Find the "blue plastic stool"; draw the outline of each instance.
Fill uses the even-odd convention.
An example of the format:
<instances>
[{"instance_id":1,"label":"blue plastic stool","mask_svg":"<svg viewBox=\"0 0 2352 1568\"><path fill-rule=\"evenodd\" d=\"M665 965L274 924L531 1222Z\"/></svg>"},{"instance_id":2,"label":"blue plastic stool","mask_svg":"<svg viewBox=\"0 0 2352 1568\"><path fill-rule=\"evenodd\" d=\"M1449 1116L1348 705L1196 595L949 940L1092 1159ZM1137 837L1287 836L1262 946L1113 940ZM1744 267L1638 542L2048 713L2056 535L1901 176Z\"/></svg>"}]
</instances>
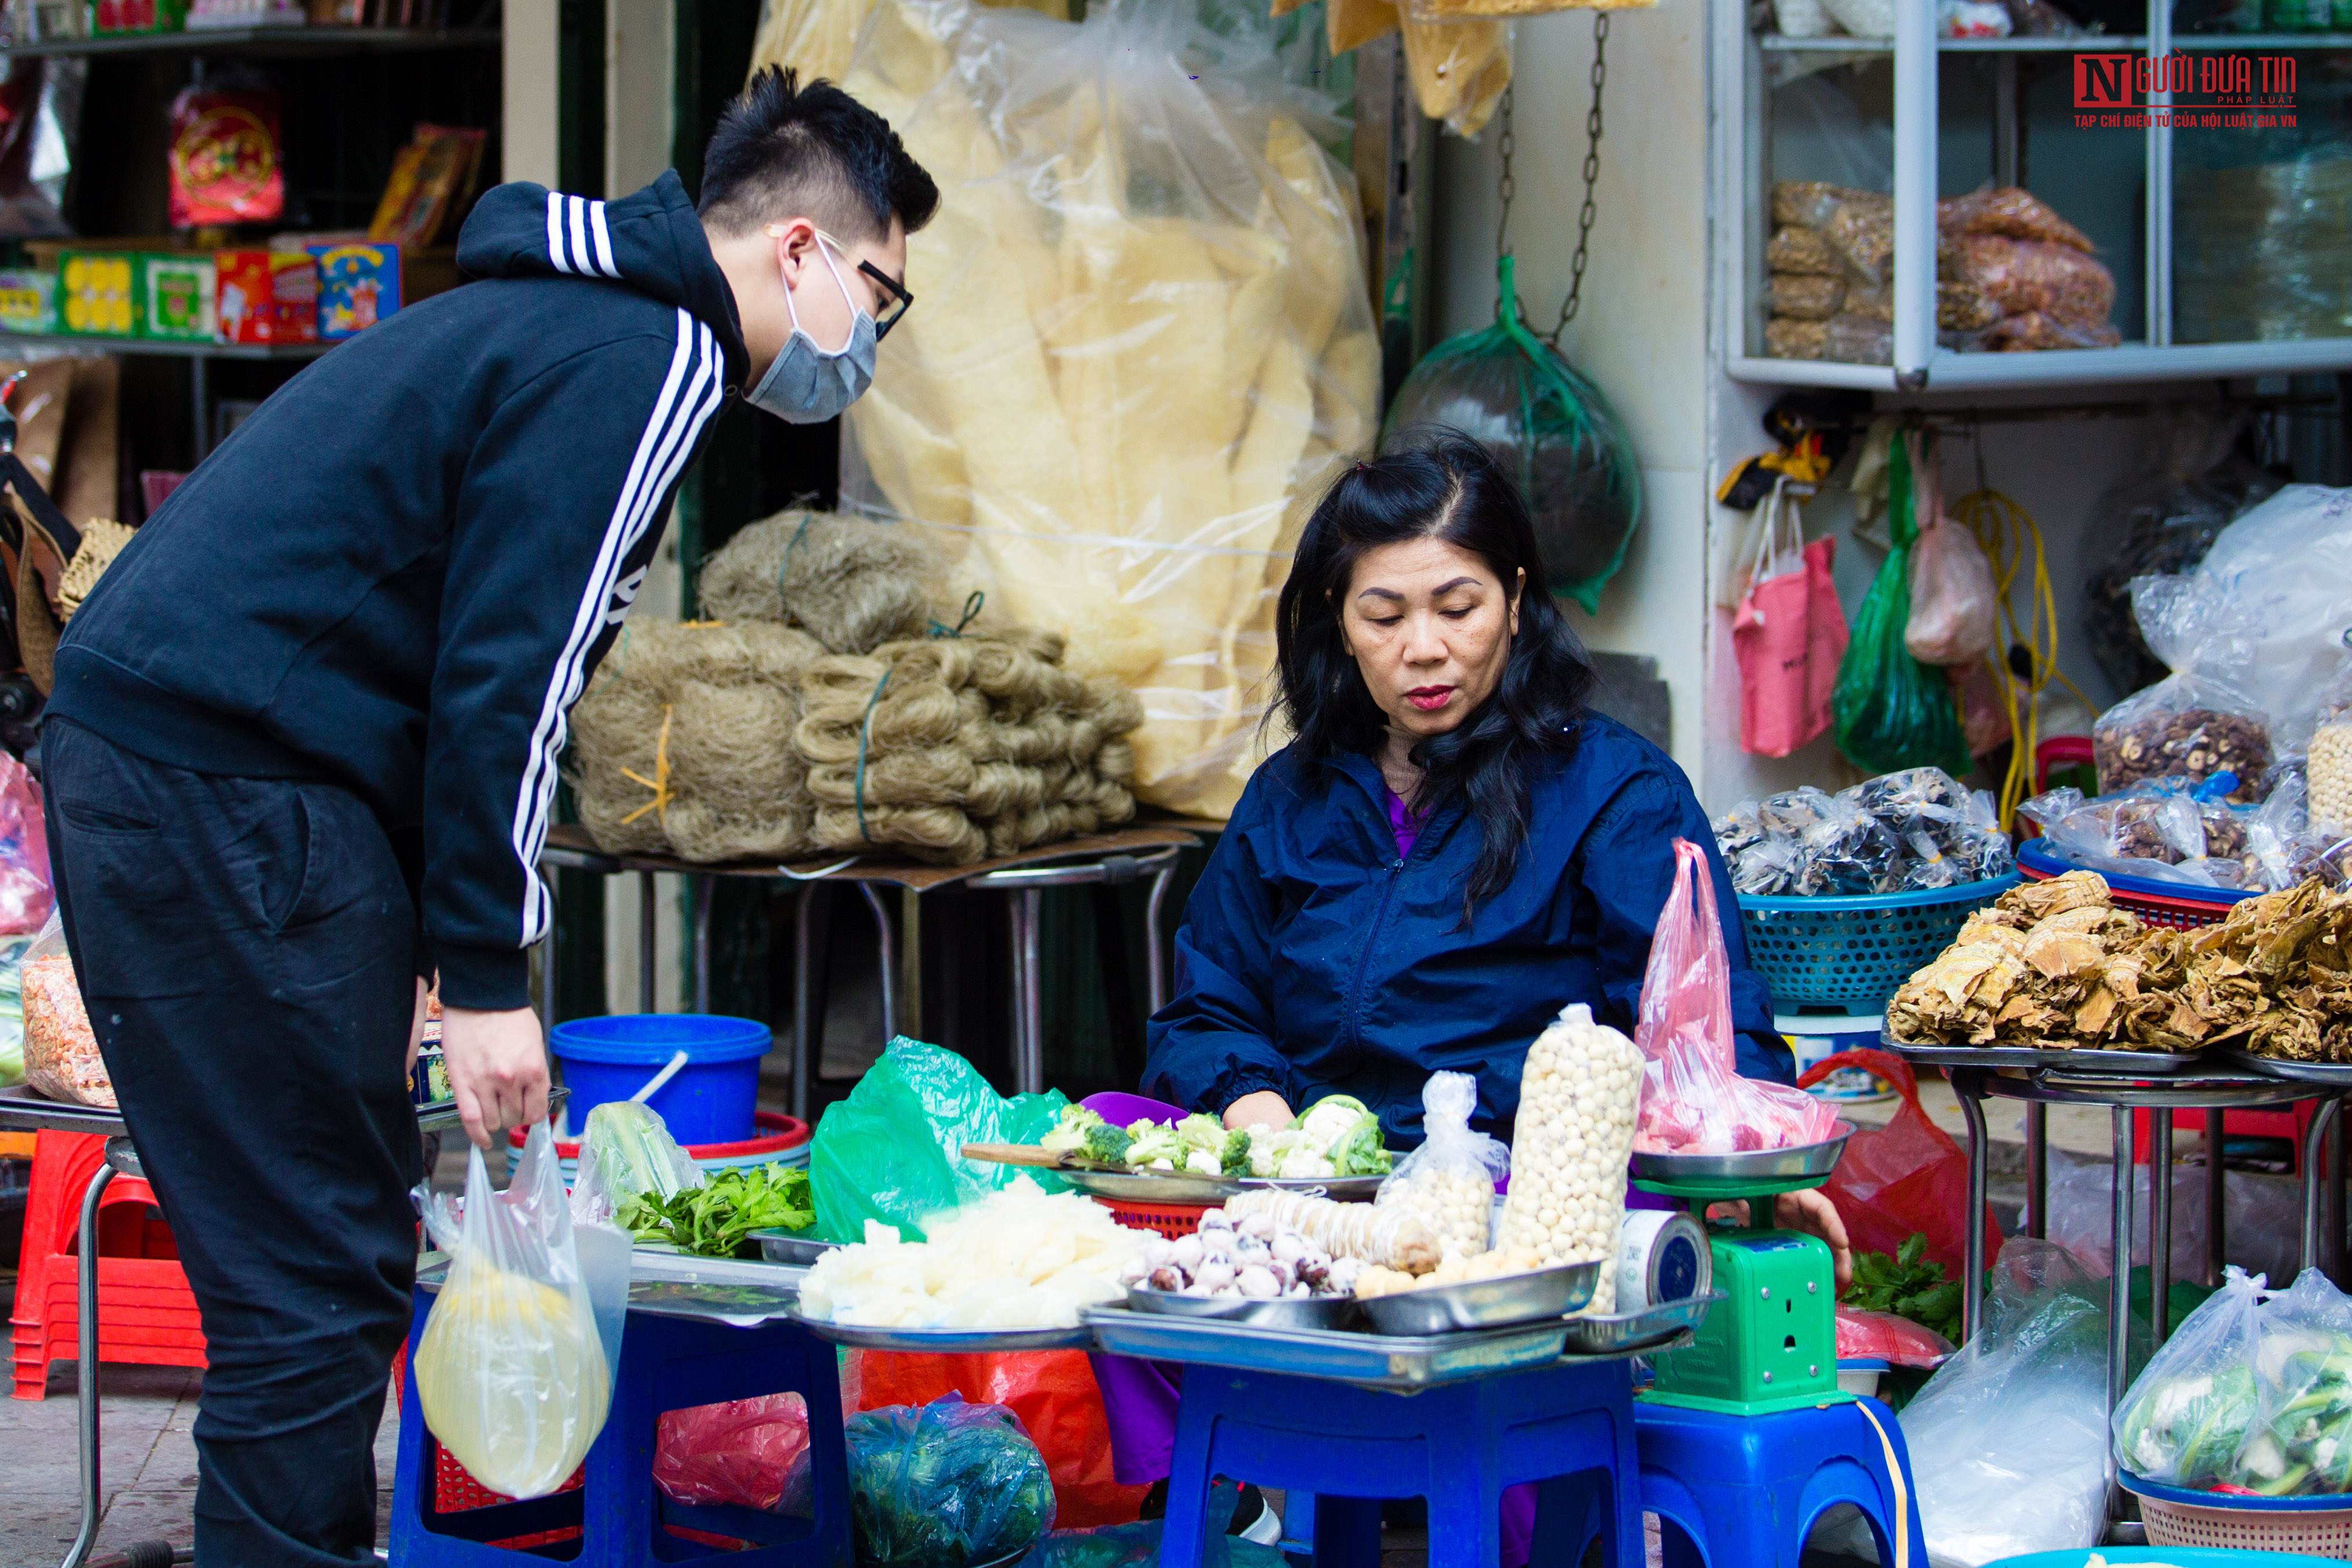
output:
<instances>
[{"instance_id":1,"label":"blue plastic stool","mask_svg":"<svg viewBox=\"0 0 2352 1568\"><path fill-rule=\"evenodd\" d=\"M1573 1568L1595 1535L1607 1543L1607 1568L1641 1568L1643 1557L1629 1361L1544 1366L1442 1385L1404 1396L1323 1380L1194 1365L1187 1368L1172 1457L1160 1568L1202 1568L1207 1497L1215 1476L1313 1495L1313 1541L1317 1568L1377 1568L1381 1553L1380 1500L1422 1496L1429 1500L1429 1568L1496 1568L1500 1556L1499 1502L1507 1486L1541 1481L1532 1559L1536 1568Z\"/></svg>"},{"instance_id":2,"label":"blue plastic stool","mask_svg":"<svg viewBox=\"0 0 2352 1568\"><path fill-rule=\"evenodd\" d=\"M1926 1568L1927 1558L1904 1438L1893 1415L1874 1400L1863 1399L1747 1418L1641 1400L1635 1403L1643 1509L1662 1517L1665 1568L1796 1568L1808 1533L1822 1513L1837 1503L1853 1503L1868 1519L1885 1568Z\"/></svg>"},{"instance_id":3,"label":"blue plastic stool","mask_svg":"<svg viewBox=\"0 0 2352 1568\"><path fill-rule=\"evenodd\" d=\"M848 1568L852 1561L845 1451L835 1350L793 1323L770 1322L749 1328L630 1311L608 1420L586 1456L583 1487L553 1495L447 1513L435 1513L435 1477L415 1375L406 1379L398 1441L389 1549L391 1568L510 1568L572 1550L570 1544L528 1551L494 1546L488 1542L570 1528L582 1530L575 1568L630 1568L719 1557L730 1568ZM814 1519L795 1519L743 1508L676 1503L659 1491L651 1476L659 1416L666 1411L782 1392L800 1392L809 1410ZM749 1551L727 1552L670 1534L669 1524L756 1543ZM412 1369L435 1297L419 1290L408 1347Z\"/></svg>"}]
</instances>

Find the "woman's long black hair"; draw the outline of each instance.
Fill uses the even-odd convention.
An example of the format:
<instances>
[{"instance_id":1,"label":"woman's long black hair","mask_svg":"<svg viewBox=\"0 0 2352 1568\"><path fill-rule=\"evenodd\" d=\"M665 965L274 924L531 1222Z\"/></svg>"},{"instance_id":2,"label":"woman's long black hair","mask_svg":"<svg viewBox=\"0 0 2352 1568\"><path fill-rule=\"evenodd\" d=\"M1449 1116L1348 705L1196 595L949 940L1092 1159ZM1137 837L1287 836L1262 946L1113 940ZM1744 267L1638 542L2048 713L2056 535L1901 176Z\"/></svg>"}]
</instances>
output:
<instances>
[{"instance_id":1,"label":"woman's long black hair","mask_svg":"<svg viewBox=\"0 0 2352 1568\"><path fill-rule=\"evenodd\" d=\"M1528 773L1537 758L1573 750L1577 721L1597 678L1582 645L1549 590L1529 515L1517 487L1481 444L1450 426L1430 426L1405 432L1385 455L1344 472L1320 500L1302 534L1276 612L1278 701L1305 758L1318 761L1347 752L1379 756L1388 724L1343 643L1340 611L1357 561L1374 547L1437 538L1482 558L1508 593L1524 570L1517 631L1496 690L1455 729L1421 741L1410 755L1426 776L1413 806L1424 818L1458 797L1479 824L1484 842L1465 892L1465 909L1510 884L1528 829Z\"/></svg>"}]
</instances>

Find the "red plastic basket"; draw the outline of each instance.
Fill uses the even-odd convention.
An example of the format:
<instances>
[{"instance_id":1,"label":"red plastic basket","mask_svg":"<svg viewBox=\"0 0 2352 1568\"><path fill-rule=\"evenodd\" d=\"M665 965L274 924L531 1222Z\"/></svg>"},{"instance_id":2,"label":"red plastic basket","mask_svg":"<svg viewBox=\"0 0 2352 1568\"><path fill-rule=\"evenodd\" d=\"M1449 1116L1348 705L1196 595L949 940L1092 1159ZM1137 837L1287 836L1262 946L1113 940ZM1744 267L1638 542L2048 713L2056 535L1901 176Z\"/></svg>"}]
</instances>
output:
<instances>
[{"instance_id":1,"label":"red plastic basket","mask_svg":"<svg viewBox=\"0 0 2352 1568\"><path fill-rule=\"evenodd\" d=\"M1133 1228L1152 1230L1171 1239L1196 1232L1201 1218L1213 1205L1195 1204L1151 1203L1116 1199L1097 1196L1094 1201L1108 1209L1119 1224Z\"/></svg>"},{"instance_id":2,"label":"red plastic basket","mask_svg":"<svg viewBox=\"0 0 2352 1568\"><path fill-rule=\"evenodd\" d=\"M2148 880L2102 873L2107 883L2112 904L2137 915L2145 924L2178 929L2195 929L2222 922L2237 904L2252 894L2221 894L2210 898L2155 890L2160 885ZM2041 851L2039 839L2021 844L2017 851L2018 870L2024 880L2049 880L2072 869Z\"/></svg>"}]
</instances>

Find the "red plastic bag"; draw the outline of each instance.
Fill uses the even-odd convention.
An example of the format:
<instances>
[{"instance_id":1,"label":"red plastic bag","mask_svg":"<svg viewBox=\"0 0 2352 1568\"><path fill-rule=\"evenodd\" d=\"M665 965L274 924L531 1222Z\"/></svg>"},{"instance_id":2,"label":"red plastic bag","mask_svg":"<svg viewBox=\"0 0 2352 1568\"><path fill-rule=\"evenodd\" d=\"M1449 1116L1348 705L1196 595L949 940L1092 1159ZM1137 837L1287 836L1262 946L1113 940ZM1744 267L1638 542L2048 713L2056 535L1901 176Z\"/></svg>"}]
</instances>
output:
<instances>
[{"instance_id":1,"label":"red plastic bag","mask_svg":"<svg viewBox=\"0 0 2352 1568\"><path fill-rule=\"evenodd\" d=\"M36 933L47 921L55 904L40 789L23 764L0 752L0 936Z\"/></svg>"},{"instance_id":2,"label":"red plastic bag","mask_svg":"<svg viewBox=\"0 0 2352 1568\"><path fill-rule=\"evenodd\" d=\"M1738 1076L1728 994L1728 966L1708 862L1696 844L1677 838L1675 881L1653 936L1634 1039L1646 1058L1634 1149L1645 1153L1726 1153L1800 1146L1827 1141L1838 1122L1833 1109L1796 1089Z\"/></svg>"},{"instance_id":3,"label":"red plastic bag","mask_svg":"<svg viewBox=\"0 0 2352 1568\"><path fill-rule=\"evenodd\" d=\"M663 1492L674 1500L689 1504L720 1504L772 1511L781 1498L791 1465L810 1444L806 1404L800 1393L784 1393L665 1412L659 1418L653 1478Z\"/></svg>"},{"instance_id":4,"label":"red plastic bag","mask_svg":"<svg viewBox=\"0 0 2352 1568\"><path fill-rule=\"evenodd\" d=\"M1894 1088L1903 1103L1885 1128L1858 1130L1852 1135L1832 1176L1823 1188L1843 1219L1853 1249L1893 1254L1914 1233L1927 1237L1926 1255L1958 1276L1963 1267L1968 1186L1968 1155L1923 1111L1912 1067L1895 1054L1874 1049L1835 1053L1809 1068L1798 1081L1808 1086L1843 1068L1861 1067ZM1983 1217L1988 1261L1998 1255L2002 1237L1988 1206Z\"/></svg>"},{"instance_id":5,"label":"red plastic bag","mask_svg":"<svg viewBox=\"0 0 2352 1568\"><path fill-rule=\"evenodd\" d=\"M1075 1530L1134 1521L1148 1486L1121 1486L1115 1480L1108 1420L1087 1354L1080 1350L950 1355L852 1351L845 1384L845 1404L853 1396L858 1411L896 1405L924 1406L952 1391L970 1402L1011 1407L1046 1460L1055 1492L1057 1528Z\"/></svg>"},{"instance_id":6,"label":"red plastic bag","mask_svg":"<svg viewBox=\"0 0 2352 1568\"><path fill-rule=\"evenodd\" d=\"M1938 1333L1895 1314L1840 1306L1836 1309L1837 1355L1840 1360L1881 1359L1892 1365L1927 1369L1935 1367L1943 1356L1950 1354L1955 1347Z\"/></svg>"}]
</instances>

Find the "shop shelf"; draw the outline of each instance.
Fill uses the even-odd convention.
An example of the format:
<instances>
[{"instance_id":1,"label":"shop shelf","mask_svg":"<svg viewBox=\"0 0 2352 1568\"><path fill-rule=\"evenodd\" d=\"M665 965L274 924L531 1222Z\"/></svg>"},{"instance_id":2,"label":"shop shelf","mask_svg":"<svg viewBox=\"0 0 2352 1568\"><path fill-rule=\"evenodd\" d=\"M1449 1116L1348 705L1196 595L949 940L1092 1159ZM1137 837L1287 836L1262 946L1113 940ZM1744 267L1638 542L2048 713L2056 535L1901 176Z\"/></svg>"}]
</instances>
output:
<instances>
[{"instance_id":1,"label":"shop shelf","mask_svg":"<svg viewBox=\"0 0 2352 1568\"><path fill-rule=\"evenodd\" d=\"M247 55L307 55L495 47L501 42L498 29L443 29L339 26L266 26L101 36L5 44L5 53L16 57L80 55L160 53L231 53Z\"/></svg>"},{"instance_id":2,"label":"shop shelf","mask_svg":"<svg viewBox=\"0 0 2352 1568\"><path fill-rule=\"evenodd\" d=\"M2147 35L2099 35L2060 37L2015 36L2002 38L1942 38L1936 44L1939 51L1950 53L2046 53L2145 51L2150 43ZM2314 49L2352 48L2352 32L2281 33L2177 35L2168 41L2172 48L2192 51ZM1798 37L1764 34L1757 42L1769 53L1889 54L1895 46L1891 38L1834 35Z\"/></svg>"},{"instance_id":3,"label":"shop shelf","mask_svg":"<svg viewBox=\"0 0 2352 1568\"><path fill-rule=\"evenodd\" d=\"M300 361L318 358L338 345L333 341L288 344L227 344L142 339L121 339L58 334L0 333L0 358L5 358L13 347L19 346L80 350L94 353L140 355L208 360L273 361Z\"/></svg>"}]
</instances>

